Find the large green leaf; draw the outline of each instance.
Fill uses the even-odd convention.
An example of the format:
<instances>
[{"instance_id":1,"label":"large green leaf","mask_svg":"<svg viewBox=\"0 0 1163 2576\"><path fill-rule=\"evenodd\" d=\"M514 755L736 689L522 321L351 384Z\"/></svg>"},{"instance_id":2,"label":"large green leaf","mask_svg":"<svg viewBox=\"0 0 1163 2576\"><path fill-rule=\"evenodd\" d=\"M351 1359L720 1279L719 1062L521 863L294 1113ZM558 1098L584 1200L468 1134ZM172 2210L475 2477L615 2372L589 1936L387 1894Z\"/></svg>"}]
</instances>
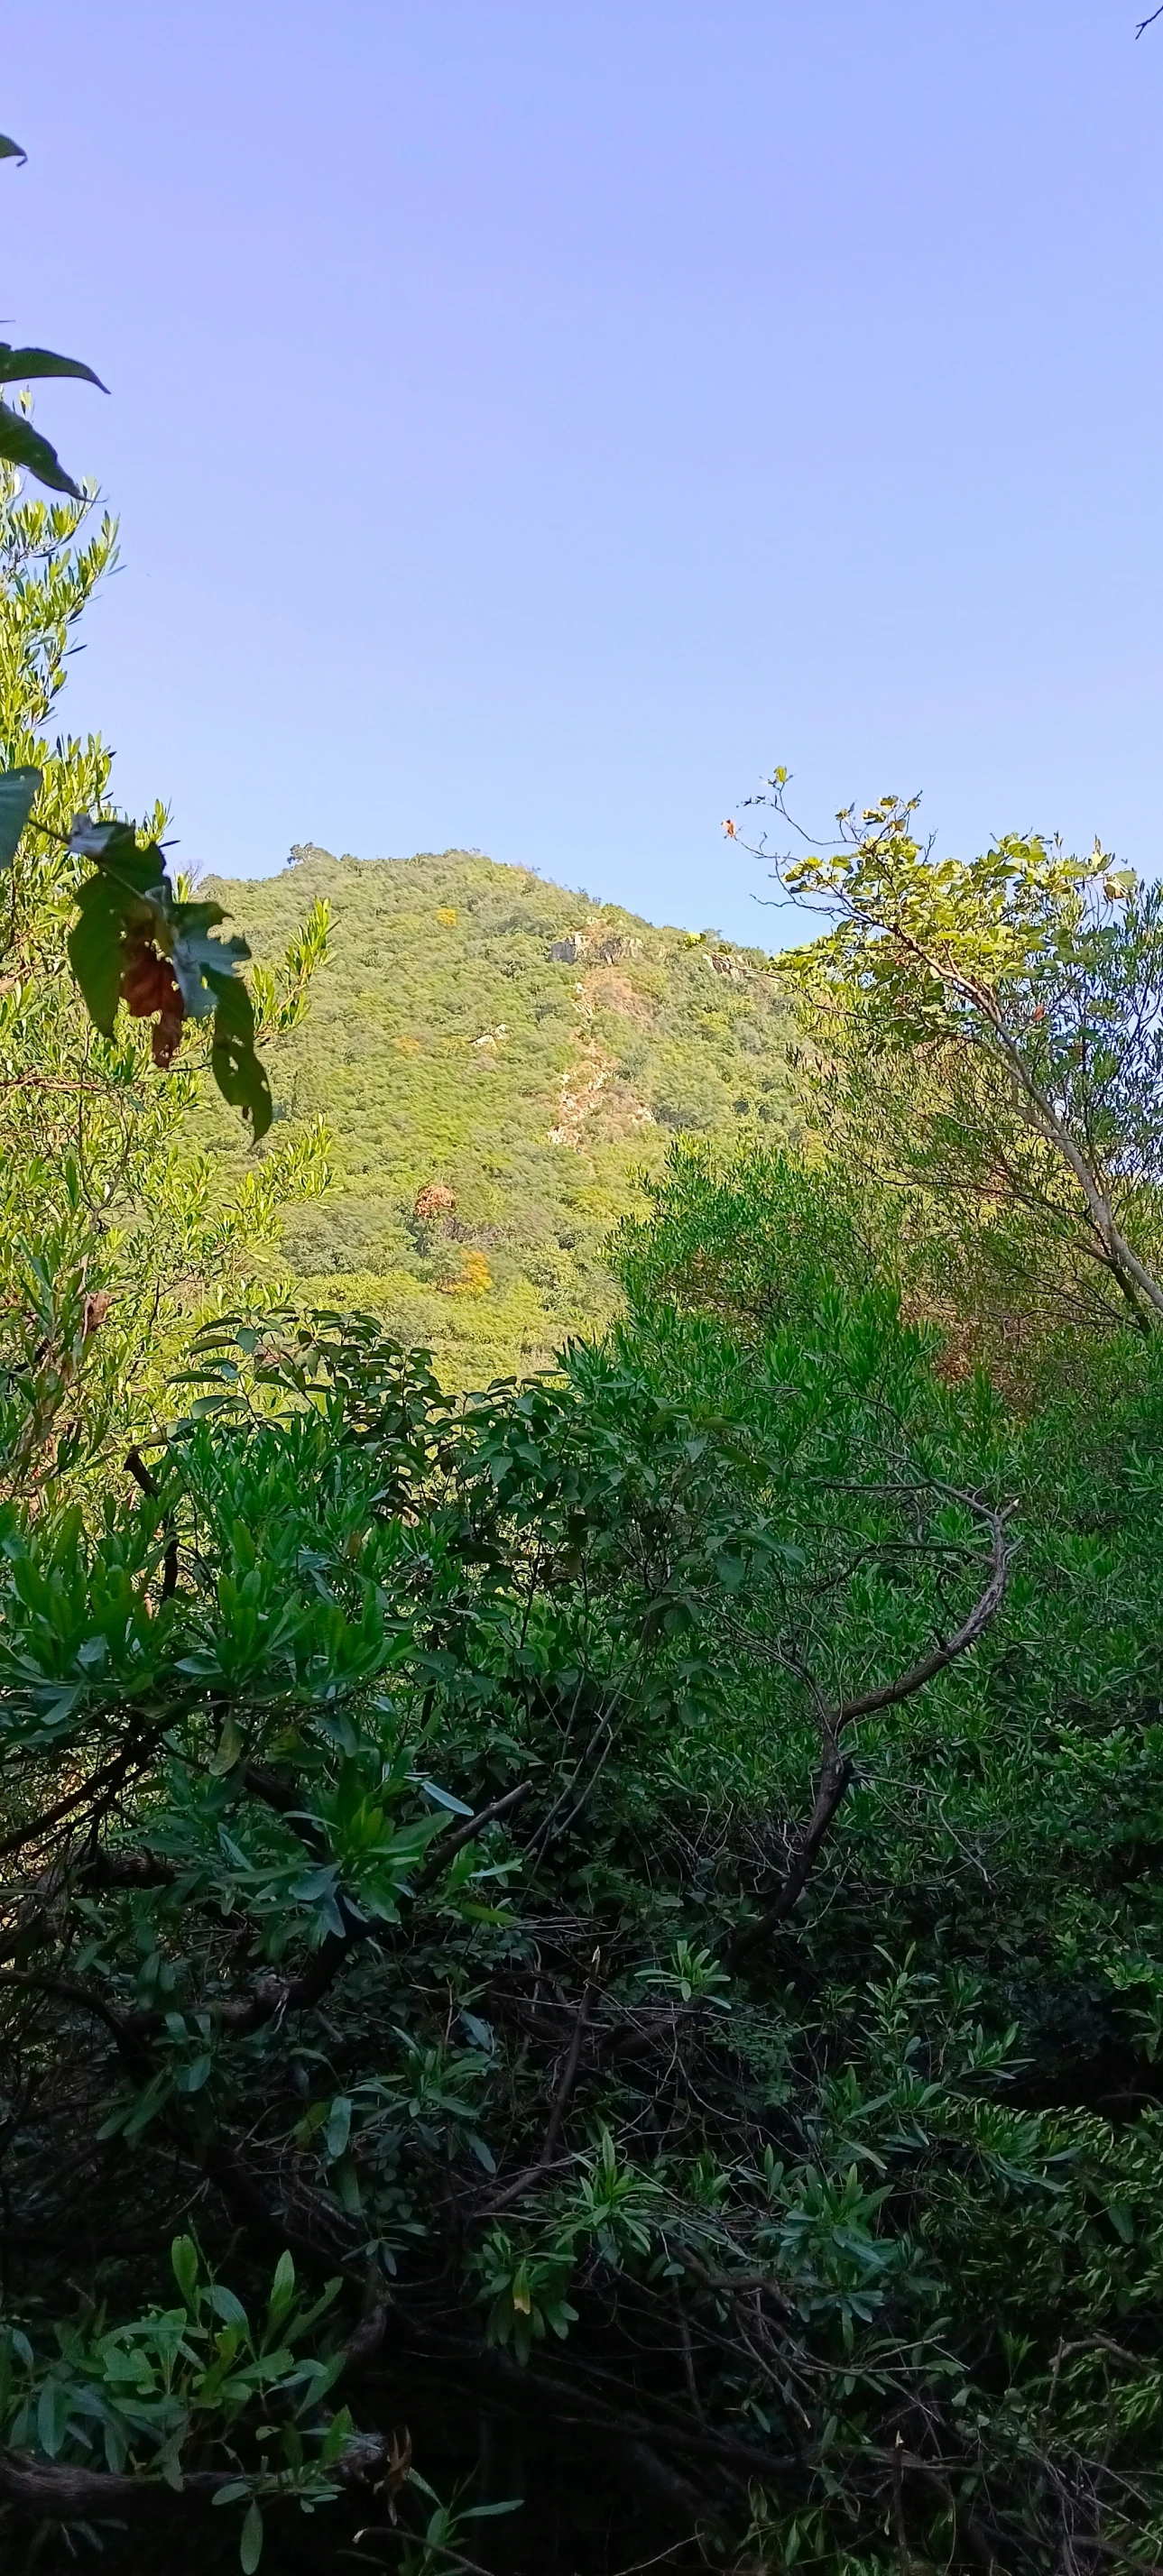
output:
<instances>
[{"instance_id":1,"label":"large green leaf","mask_svg":"<svg viewBox=\"0 0 1163 2576\"><path fill-rule=\"evenodd\" d=\"M152 904L169 902L170 894L162 852L156 843L139 844L133 824L122 821L92 823L87 815L75 820L68 845L75 855L92 858L109 878L120 885L126 895L137 896Z\"/></svg>"},{"instance_id":2,"label":"large green leaf","mask_svg":"<svg viewBox=\"0 0 1163 2576\"><path fill-rule=\"evenodd\" d=\"M88 365L36 347L21 348L0 342L0 382L23 382L28 380L58 377L71 377L85 380L104 392L109 390Z\"/></svg>"},{"instance_id":3,"label":"large green leaf","mask_svg":"<svg viewBox=\"0 0 1163 2576\"><path fill-rule=\"evenodd\" d=\"M27 156L24 150L11 138L5 135L0 135L0 159L14 158L22 164L26 163Z\"/></svg>"},{"instance_id":4,"label":"large green leaf","mask_svg":"<svg viewBox=\"0 0 1163 2576\"><path fill-rule=\"evenodd\" d=\"M254 1048L254 1015L249 993L239 976L211 973L210 980L218 1000L211 1053L211 1070L222 1097L251 1118L255 1142L269 1129L273 1114L273 1104L266 1072Z\"/></svg>"},{"instance_id":5,"label":"large green leaf","mask_svg":"<svg viewBox=\"0 0 1163 2576\"><path fill-rule=\"evenodd\" d=\"M113 1036L124 965L123 940L127 911L134 899L122 886L99 871L78 891L78 917L68 939L69 961L92 1019L105 1036Z\"/></svg>"},{"instance_id":6,"label":"large green leaf","mask_svg":"<svg viewBox=\"0 0 1163 2576\"><path fill-rule=\"evenodd\" d=\"M217 1005L220 985L232 981L234 967L245 962L251 954L246 941L237 936L224 940L212 936L213 925L226 918L222 907L215 903L173 904L169 926L169 953L187 1012L194 1018L206 1017ZM240 1019L237 1032L253 1043L253 1013L244 985L237 983L236 990L245 999L250 1031Z\"/></svg>"},{"instance_id":7,"label":"large green leaf","mask_svg":"<svg viewBox=\"0 0 1163 2576\"><path fill-rule=\"evenodd\" d=\"M16 767L0 774L0 870L8 867L13 860L43 775L38 767Z\"/></svg>"},{"instance_id":8,"label":"large green leaf","mask_svg":"<svg viewBox=\"0 0 1163 2576\"><path fill-rule=\"evenodd\" d=\"M55 450L43 436L32 428L31 423L0 399L0 458L18 466L22 466L50 489L61 491L78 500L83 497L79 488L61 465Z\"/></svg>"}]
</instances>

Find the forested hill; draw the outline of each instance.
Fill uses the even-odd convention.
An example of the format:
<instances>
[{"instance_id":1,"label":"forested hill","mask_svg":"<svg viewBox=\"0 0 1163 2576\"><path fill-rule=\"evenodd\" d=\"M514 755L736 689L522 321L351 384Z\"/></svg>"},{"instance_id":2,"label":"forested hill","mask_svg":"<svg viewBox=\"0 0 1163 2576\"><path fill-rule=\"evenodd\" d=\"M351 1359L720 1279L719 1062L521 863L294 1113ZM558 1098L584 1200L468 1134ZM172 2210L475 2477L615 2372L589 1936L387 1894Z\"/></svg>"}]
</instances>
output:
<instances>
[{"instance_id":1,"label":"forested hill","mask_svg":"<svg viewBox=\"0 0 1163 2576\"><path fill-rule=\"evenodd\" d=\"M306 1024L271 1061L280 1120L325 1114L333 1139L334 1186L324 1199L290 1211L284 1245L302 1294L316 1302L374 1306L403 1338L433 1347L449 1380L463 1383L544 1363L568 1333L608 1313L614 1293L600 1250L616 1218L635 1201L635 1173L656 1164L678 1130L722 1133L753 1125L772 1140L788 1126L787 1007L762 951L662 927L472 852L364 862L311 847L276 879L208 883L260 960L278 951L315 897L331 903L333 945ZM223 1118L214 1136L233 1155L238 1131Z\"/></svg>"}]
</instances>

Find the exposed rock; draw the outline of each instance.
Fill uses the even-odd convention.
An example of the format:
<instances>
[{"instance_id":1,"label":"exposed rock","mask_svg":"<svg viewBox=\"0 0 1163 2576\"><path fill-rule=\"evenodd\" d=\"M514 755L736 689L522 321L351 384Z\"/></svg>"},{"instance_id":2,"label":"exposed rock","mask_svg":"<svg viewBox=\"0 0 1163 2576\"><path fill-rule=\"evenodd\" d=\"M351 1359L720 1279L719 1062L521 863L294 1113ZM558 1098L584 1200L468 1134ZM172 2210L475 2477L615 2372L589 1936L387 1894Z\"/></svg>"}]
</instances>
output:
<instances>
[{"instance_id":1,"label":"exposed rock","mask_svg":"<svg viewBox=\"0 0 1163 2576\"><path fill-rule=\"evenodd\" d=\"M562 1076L557 1120L549 1132L549 1142L580 1153L585 1128L615 1070L613 1062L592 1039L584 1043L575 1062Z\"/></svg>"}]
</instances>

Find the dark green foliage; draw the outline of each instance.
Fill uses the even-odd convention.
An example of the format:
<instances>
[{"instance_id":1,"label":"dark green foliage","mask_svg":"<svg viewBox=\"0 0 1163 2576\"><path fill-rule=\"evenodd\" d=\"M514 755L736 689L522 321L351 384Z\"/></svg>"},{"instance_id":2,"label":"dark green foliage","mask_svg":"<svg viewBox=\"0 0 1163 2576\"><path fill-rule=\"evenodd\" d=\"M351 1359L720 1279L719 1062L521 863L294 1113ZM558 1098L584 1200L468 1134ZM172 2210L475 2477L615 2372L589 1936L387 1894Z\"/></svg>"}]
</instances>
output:
<instances>
[{"instance_id":1,"label":"dark green foliage","mask_svg":"<svg viewBox=\"0 0 1163 2576\"><path fill-rule=\"evenodd\" d=\"M603 1345L575 1349L563 1374L458 1406L370 1320L284 1318L205 1335L183 1391L188 1417L91 1534L73 1512L8 1516L3 1691L6 2312L27 2346L7 2402L41 2478L83 2456L86 2319L51 2366L43 2325L82 2286L145 2349L171 2236L195 2225L205 2261L252 2317L283 2247L302 2276L343 2285L307 2349L365 2429L332 2435L333 2481L391 2470L386 2436L405 2422L438 2484L472 2472L484 2413L533 2436L515 2489L530 2500L496 2545L511 2568L608 2568L688 2540L733 2568L1053 2570L1094 2545L1150 2566L1163 2543L1159 2456L1163 2132L1158 2103L1163 1756L1158 1479L1163 1377L1154 1344L1108 1344L1090 1388L1016 1427L984 1380L942 1383L938 1337L903 1321L887 1283L846 1284L831 1261L844 1213L824 1200L797 1280L795 1244L815 1186L789 1163L718 1173L690 1152L674 1161L625 1269L637 1306ZM227 2423L208 2407L182 2461L214 2479L233 2449L237 2508L281 2531L296 2496L248 2398ZM893 1705L877 1704L984 1591L992 1506L1017 1502L1008 1593L975 1647ZM165 2513L162 2449L147 2407L125 2453L177 2566L183 2528ZM786 1911L835 1720L852 1770ZM580 2422L615 2517L608 2553L568 2463ZM768 1187L767 1249L730 1274L730 1232ZM301 2425L308 2481L329 2414L263 2397L264 2420ZM378 2564L412 2545L383 2516ZM47 2444L27 2409L51 2375ZM705 1229L711 1260L697 1294L690 1252Z\"/></svg>"},{"instance_id":2,"label":"dark green foliage","mask_svg":"<svg viewBox=\"0 0 1163 2576\"><path fill-rule=\"evenodd\" d=\"M593 1328L614 1304L603 1244L612 1225L639 1202L636 1173L659 1168L675 1129L782 1136L795 1130L785 1053L792 1028L780 987L761 953L665 929L471 853L363 863L303 845L283 878L210 885L261 959L285 944L308 897L331 905L331 951L309 1021L287 1048L278 1115L326 1117L336 1178L326 1196L292 1220L285 1245L304 1297L375 1308L398 1335L431 1347L447 1384L479 1386L495 1374L547 1364L567 1333ZM203 1132L229 1153L234 1142L225 1121ZM434 1183L453 1203L416 1214Z\"/></svg>"}]
</instances>

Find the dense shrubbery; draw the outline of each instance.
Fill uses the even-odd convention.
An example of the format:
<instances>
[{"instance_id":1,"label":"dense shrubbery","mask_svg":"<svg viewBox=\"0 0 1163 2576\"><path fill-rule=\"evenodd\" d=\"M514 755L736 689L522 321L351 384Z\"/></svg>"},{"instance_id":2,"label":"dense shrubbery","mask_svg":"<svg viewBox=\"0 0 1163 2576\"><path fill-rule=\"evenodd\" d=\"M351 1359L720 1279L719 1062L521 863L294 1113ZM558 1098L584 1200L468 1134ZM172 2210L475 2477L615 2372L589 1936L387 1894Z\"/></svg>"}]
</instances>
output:
<instances>
[{"instance_id":1,"label":"dense shrubbery","mask_svg":"<svg viewBox=\"0 0 1163 2576\"><path fill-rule=\"evenodd\" d=\"M717 1180L721 1214L766 1200L767 1250L740 1281L677 1279L677 1235L711 1187L705 1162L681 1155L627 1266L639 1303L623 1329L546 1381L452 1410L423 1368L363 1324L274 1322L203 1342L189 1417L131 1510L11 1512L5 1541L6 2137L7 2493L52 2511L83 2466L74 2511L100 2517L99 2478L120 2475L109 2511L155 2514L172 2564L189 2523L164 2480L217 2478L254 2551L260 2514L293 2563L292 2507L330 2494L373 2563L616 2566L689 2533L731 2565L1056 2567L1066 2547L1158 2555L1160 2121L1157 2100L1160 1791L1157 1345L1110 1346L1096 1388L1017 1426L983 1380L944 1384L936 1335L901 1321L891 1286L843 1275L826 1220L801 1258L804 1175L780 1161ZM527 2496L526 2512L421 2545L401 2463L406 2425L426 2476L447 2492L491 2456L476 2504ZM844 1718L953 1639L1003 1548L1009 1592L977 1644L898 1701ZM254 2325L285 2252L303 2284L340 2290L298 2348ZM197 2333L173 2400L158 2355L213 2282L229 2351L207 2395ZM801 1870L836 1720L846 1777Z\"/></svg>"}]
</instances>

